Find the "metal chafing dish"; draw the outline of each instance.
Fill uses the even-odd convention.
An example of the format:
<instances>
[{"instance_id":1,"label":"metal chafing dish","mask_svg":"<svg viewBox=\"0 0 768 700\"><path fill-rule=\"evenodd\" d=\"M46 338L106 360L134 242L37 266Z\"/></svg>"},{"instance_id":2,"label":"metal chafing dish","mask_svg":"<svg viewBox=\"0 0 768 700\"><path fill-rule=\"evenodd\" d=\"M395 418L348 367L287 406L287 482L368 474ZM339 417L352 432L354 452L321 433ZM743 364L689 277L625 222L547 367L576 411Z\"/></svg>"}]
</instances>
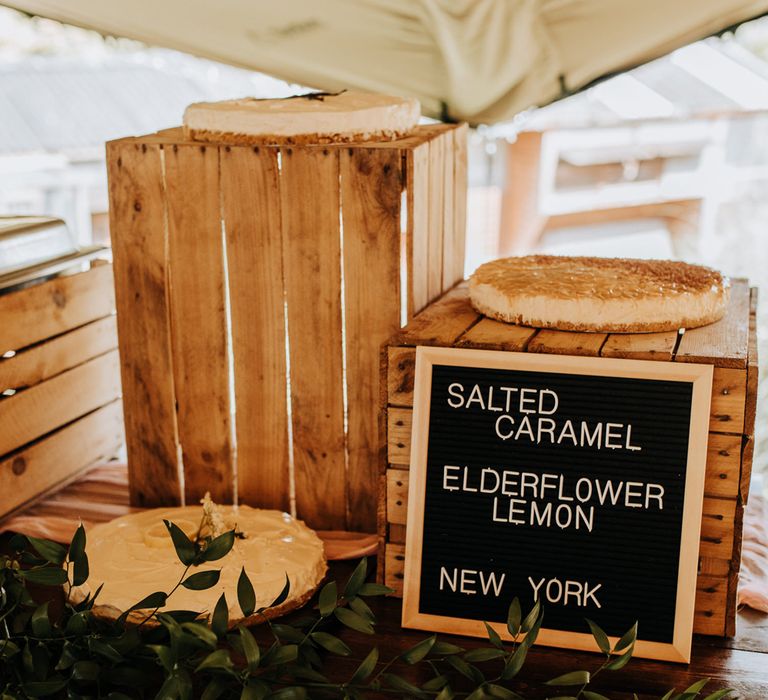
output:
<instances>
[{"instance_id":1,"label":"metal chafing dish","mask_svg":"<svg viewBox=\"0 0 768 700\"><path fill-rule=\"evenodd\" d=\"M42 216L0 216L0 294L62 274L80 271L90 259L109 250L104 245L79 246L65 222L58 218Z\"/></svg>"}]
</instances>

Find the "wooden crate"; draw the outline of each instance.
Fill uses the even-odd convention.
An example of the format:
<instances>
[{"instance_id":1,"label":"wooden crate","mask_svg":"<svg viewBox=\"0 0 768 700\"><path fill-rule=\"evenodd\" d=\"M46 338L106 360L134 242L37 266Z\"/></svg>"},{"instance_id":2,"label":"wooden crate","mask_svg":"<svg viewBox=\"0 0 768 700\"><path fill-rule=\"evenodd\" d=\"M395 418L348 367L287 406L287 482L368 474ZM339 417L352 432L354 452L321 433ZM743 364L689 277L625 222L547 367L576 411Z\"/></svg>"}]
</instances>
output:
<instances>
[{"instance_id":1,"label":"wooden crate","mask_svg":"<svg viewBox=\"0 0 768 700\"><path fill-rule=\"evenodd\" d=\"M115 456L122 445L122 416L112 273L111 265L96 260L87 271L60 277L0 296L0 477L3 487L0 491L0 516L4 516L69 481L93 463Z\"/></svg>"},{"instance_id":2,"label":"wooden crate","mask_svg":"<svg viewBox=\"0 0 768 700\"><path fill-rule=\"evenodd\" d=\"M204 144L185 140L180 129L110 142L107 146L111 219L131 497L134 505L149 506L194 502L210 489L214 500L290 510L293 501L298 515L316 528L375 531L378 475L378 355L381 344L408 318L463 278L466 193L466 126L435 125L418 128L409 138L387 143L281 147Z\"/></svg>"},{"instance_id":3,"label":"wooden crate","mask_svg":"<svg viewBox=\"0 0 768 700\"><path fill-rule=\"evenodd\" d=\"M714 364L714 372L694 630L704 634L732 636L735 632L737 582L740 563L743 512L748 496L753 449L757 390L757 351L755 326L757 293L742 280L735 281L727 314L720 322L684 333L620 334L559 332L505 324L480 315L470 306L466 286L461 284L419 314L384 347L382 354L382 458L380 469L379 533L380 537L379 579L401 593L404 563L415 358L415 347L420 345L665 361Z\"/></svg>"}]
</instances>

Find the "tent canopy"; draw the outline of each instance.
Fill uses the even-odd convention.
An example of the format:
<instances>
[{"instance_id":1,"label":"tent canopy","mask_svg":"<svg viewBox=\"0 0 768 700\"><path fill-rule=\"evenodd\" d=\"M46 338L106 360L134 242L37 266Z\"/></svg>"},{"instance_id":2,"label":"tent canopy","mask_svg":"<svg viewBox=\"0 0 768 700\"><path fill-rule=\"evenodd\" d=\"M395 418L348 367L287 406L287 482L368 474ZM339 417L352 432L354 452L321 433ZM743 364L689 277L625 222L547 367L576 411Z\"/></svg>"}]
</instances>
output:
<instances>
[{"instance_id":1,"label":"tent canopy","mask_svg":"<svg viewBox=\"0 0 768 700\"><path fill-rule=\"evenodd\" d=\"M768 12L768 0L503 0L282 0L275 2L241 0L0 0L4 4L22 11L263 72L288 81L327 90L353 88L418 97L426 115L482 123L504 121L532 106L545 104L604 75L635 66L695 40Z\"/></svg>"}]
</instances>

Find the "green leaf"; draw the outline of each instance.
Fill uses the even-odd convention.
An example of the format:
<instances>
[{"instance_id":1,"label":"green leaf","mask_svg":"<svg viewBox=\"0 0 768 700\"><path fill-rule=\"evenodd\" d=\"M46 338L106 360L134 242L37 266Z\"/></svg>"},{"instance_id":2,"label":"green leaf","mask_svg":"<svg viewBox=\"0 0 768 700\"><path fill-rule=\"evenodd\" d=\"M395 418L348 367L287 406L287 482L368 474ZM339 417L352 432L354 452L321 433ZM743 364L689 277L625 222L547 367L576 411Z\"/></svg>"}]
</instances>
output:
<instances>
[{"instance_id":1,"label":"green leaf","mask_svg":"<svg viewBox=\"0 0 768 700\"><path fill-rule=\"evenodd\" d=\"M282 641L295 642L299 643L303 641L305 635L299 630L292 626L283 624L276 623L271 626L272 633Z\"/></svg>"},{"instance_id":2,"label":"green leaf","mask_svg":"<svg viewBox=\"0 0 768 700\"><path fill-rule=\"evenodd\" d=\"M355 671L349 682L351 684L357 684L362 683L373 673L379 658L379 653L378 649L374 647L370 651L366 657Z\"/></svg>"},{"instance_id":3,"label":"green leaf","mask_svg":"<svg viewBox=\"0 0 768 700\"><path fill-rule=\"evenodd\" d=\"M122 662L123 656L108 643L96 637L90 637L88 640L88 647L92 656L99 656L114 663Z\"/></svg>"},{"instance_id":4,"label":"green leaf","mask_svg":"<svg viewBox=\"0 0 768 700\"><path fill-rule=\"evenodd\" d=\"M621 651L635 643L637 636L638 623L636 622L619 640L614 647L612 651L616 652Z\"/></svg>"},{"instance_id":5,"label":"green leaf","mask_svg":"<svg viewBox=\"0 0 768 700\"><path fill-rule=\"evenodd\" d=\"M504 651L497 648L477 648L466 652L463 657L467 662L484 662L504 656Z\"/></svg>"},{"instance_id":6,"label":"green leaf","mask_svg":"<svg viewBox=\"0 0 768 700\"><path fill-rule=\"evenodd\" d=\"M200 558L205 562L209 562L219 560L228 554L233 547L235 539L235 531L231 530L222 534L210 541L202 552Z\"/></svg>"},{"instance_id":7,"label":"green leaf","mask_svg":"<svg viewBox=\"0 0 768 700\"><path fill-rule=\"evenodd\" d=\"M223 636L226 633L228 625L228 603L227 605L225 594L222 593L215 606L214 611L211 617L211 630L219 637Z\"/></svg>"},{"instance_id":8,"label":"green leaf","mask_svg":"<svg viewBox=\"0 0 768 700\"><path fill-rule=\"evenodd\" d=\"M486 622L484 620L484 624L490 642L499 649L503 649L503 644L501 639L497 632Z\"/></svg>"},{"instance_id":9,"label":"green leaf","mask_svg":"<svg viewBox=\"0 0 768 700\"><path fill-rule=\"evenodd\" d=\"M38 637L48 637L52 631L48 613L48 607L49 603L46 600L46 602L38 606L33 613L30 620L33 633Z\"/></svg>"},{"instance_id":10,"label":"green leaf","mask_svg":"<svg viewBox=\"0 0 768 700\"><path fill-rule=\"evenodd\" d=\"M346 608L336 608L333 613L339 621L344 625L359 632L367 634L374 634L374 629L370 621L362 617L353 611Z\"/></svg>"},{"instance_id":11,"label":"green leaf","mask_svg":"<svg viewBox=\"0 0 768 700\"><path fill-rule=\"evenodd\" d=\"M205 688L201 696L201 700L217 700L224 693L227 688L227 684L225 680L219 677L213 677Z\"/></svg>"},{"instance_id":12,"label":"green leaf","mask_svg":"<svg viewBox=\"0 0 768 700\"><path fill-rule=\"evenodd\" d=\"M604 667L608 670L619 670L626 666L632 656L634 646L630 646L624 653L611 659Z\"/></svg>"},{"instance_id":13,"label":"green leaf","mask_svg":"<svg viewBox=\"0 0 768 700\"><path fill-rule=\"evenodd\" d=\"M586 621L599 648L604 654L610 654L611 650L610 643L608 637L601 627L591 620L586 618Z\"/></svg>"},{"instance_id":14,"label":"green leaf","mask_svg":"<svg viewBox=\"0 0 768 700\"><path fill-rule=\"evenodd\" d=\"M409 696L420 698L422 698L426 695L416 686L394 674L390 673L386 673L382 675L382 679L392 688L405 693Z\"/></svg>"},{"instance_id":15,"label":"green leaf","mask_svg":"<svg viewBox=\"0 0 768 700\"><path fill-rule=\"evenodd\" d=\"M519 600L516 596L509 606L507 620L507 628L510 634L515 637L520 633L521 619L521 608Z\"/></svg>"},{"instance_id":16,"label":"green leaf","mask_svg":"<svg viewBox=\"0 0 768 700\"><path fill-rule=\"evenodd\" d=\"M523 666L530 646L525 644L520 644L507 662L501 676L503 679L508 680L516 676Z\"/></svg>"},{"instance_id":17,"label":"green leaf","mask_svg":"<svg viewBox=\"0 0 768 700\"><path fill-rule=\"evenodd\" d=\"M88 558L85 550L86 544L86 534L82 522L75 532L70 544L68 556L73 565L73 571L72 584L76 586L82 585L88 579L89 573L89 567Z\"/></svg>"},{"instance_id":18,"label":"green leaf","mask_svg":"<svg viewBox=\"0 0 768 700\"><path fill-rule=\"evenodd\" d=\"M437 676L436 676L426 682L422 684L422 689L426 691L436 691L440 690L447 685L449 681L448 677L442 674Z\"/></svg>"},{"instance_id":19,"label":"green leaf","mask_svg":"<svg viewBox=\"0 0 768 700\"><path fill-rule=\"evenodd\" d=\"M218 638L216 634L204 624L197 622L190 622L189 621L180 623L182 628L203 642L208 646L212 648L215 648L218 642Z\"/></svg>"},{"instance_id":20,"label":"green leaf","mask_svg":"<svg viewBox=\"0 0 768 700\"><path fill-rule=\"evenodd\" d=\"M337 585L335 581L331 581L322 588L319 595L318 604L319 610L321 617L328 617L334 610L336 608L338 595L337 590Z\"/></svg>"},{"instance_id":21,"label":"green leaf","mask_svg":"<svg viewBox=\"0 0 768 700\"><path fill-rule=\"evenodd\" d=\"M59 544L45 539L27 536L27 539L36 552L48 562L58 565L62 565L66 558L67 550Z\"/></svg>"},{"instance_id":22,"label":"green leaf","mask_svg":"<svg viewBox=\"0 0 768 700\"><path fill-rule=\"evenodd\" d=\"M238 602L245 618L253 614L256 604L255 591L243 565L238 579L237 588Z\"/></svg>"},{"instance_id":23,"label":"green leaf","mask_svg":"<svg viewBox=\"0 0 768 700\"><path fill-rule=\"evenodd\" d=\"M332 653L342 656L349 656L351 653L351 649L342 641L333 635L323 632L314 632L310 634L310 638L323 648Z\"/></svg>"},{"instance_id":24,"label":"green leaf","mask_svg":"<svg viewBox=\"0 0 768 700\"><path fill-rule=\"evenodd\" d=\"M11 657L19 653L20 649L15 643L7 639L0 642L0 658L6 659Z\"/></svg>"},{"instance_id":25,"label":"green leaf","mask_svg":"<svg viewBox=\"0 0 768 700\"><path fill-rule=\"evenodd\" d=\"M545 685L559 686L583 685L590 682L590 673L587 671L574 671L562 675L545 682Z\"/></svg>"},{"instance_id":26,"label":"green leaf","mask_svg":"<svg viewBox=\"0 0 768 700\"><path fill-rule=\"evenodd\" d=\"M394 589L382 584L376 583L363 583L358 592L359 596L369 597L387 595L394 593Z\"/></svg>"},{"instance_id":27,"label":"green leaf","mask_svg":"<svg viewBox=\"0 0 768 700\"><path fill-rule=\"evenodd\" d=\"M520 629L524 634L530 631L539 617L541 607L540 603L541 602L537 600L531 610L522 622Z\"/></svg>"},{"instance_id":28,"label":"green leaf","mask_svg":"<svg viewBox=\"0 0 768 700\"><path fill-rule=\"evenodd\" d=\"M298 646L295 644L290 644L286 645L280 646L274 648L270 651L268 660L270 665L277 665L289 663L296 660L298 656Z\"/></svg>"},{"instance_id":29,"label":"green leaf","mask_svg":"<svg viewBox=\"0 0 768 700\"><path fill-rule=\"evenodd\" d=\"M733 691L733 689L728 688L724 689L718 690L706 696L703 700L721 700L728 697Z\"/></svg>"},{"instance_id":30,"label":"green leaf","mask_svg":"<svg viewBox=\"0 0 768 700\"><path fill-rule=\"evenodd\" d=\"M159 591L150 594L129 608L129 612L134 610L138 610L163 607L166 603L167 597L166 593Z\"/></svg>"},{"instance_id":31,"label":"green leaf","mask_svg":"<svg viewBox=\"0 0 768 700\"><path fill-rule=\"evenodd\" d=\"M408 664L415 664L422 660L433 648L437 640L437 635L433 635L420 641L401 654L401 658Z\"/></svg>"},{"instance_id":32,"label":"green leaf","mask_svg":"<svg viewBox=\"0 0 768 700\"><path fill-rule=\"evenodd\" d=\"M529 648L535 643L542 625L544 617L544 611L541 610L531 628L527 631L526 635L521 644L528 648Z\"/></svg>"},{"instance_id":33,"label":"green leaf","mask_svg":"<svg viewBox=\"0 0 768 700\"><path fill-rule=\"evenodd\" d=\"M229 651L225 649L219 649L212 652L205 657L195 669L195 673L203 670L232 670L234 667Z\"/></svg>"},{"instance_id":34,"label":"green leaf","mask_svg":"<svg viewBox=\"0 0 768 700\"><path fill-rule=\"evenodd\" d=\"M55 694L64 688L67 684L67 680L63 678L56 678L43 681L25 683L22 687L27 696L32 697L43 697Z\"/></svg>"},{"instance_id":35,"label":"green leaf","mask_svg":"<svg viewBox=\"0 0 768 700\"><path fill-rule=\"evenodd\" d=\"M489 694L495 698L500 698L503 700L524 700L520 695L502 686L495 684L488 684L486 687Z\"/></svg>"},{"instance_id":36,"label":"green leaf","mask_svg":"<svg viewBox=\"0 0 768 700\"><path fill-rule=\"evenodd\" d=\"M357 597L349 601L349 606L355 613L368 620L373 624L376 620L374 614L370 608L361 597Z\"/></svg>"},{"instance_id":37,"label":"green leaf","mask_svg":"<svg viewBox=\"0 0 768 700\"><path fill-rule=\"evenodd\" d=\"M484 681L484 675L476 668L467 663L463 658L456 656L448 656L445 661L462 675L476 683L480 683Z\"/></svg>"},{"instance_id":38,"label":"green leaf","mask_svg":"<svg viewBox=\"0 0 768 700\"><path fill-rule=\"evenodd\" d=\"M433 656L446 656L455 654L459 654L465 651L465 649L456 645L438 640L433 646L431 652Z\"/></svg>"},{"instance_id":39,"label":"green leaf","mask_svg":"<svg viewBox=\"0 0 768 700\"><path fill-rule=\"evenodd\" d=\"M249 672L254 674L258 670L260 659L260 649L252 633L241 624L238 628L244 655L246 659Z\"/></svg>"},{"instance_id":40,"label":"green leaf","mask_svg":"<svg viewBox=\"0 0 768 700\"><path fill-rule=\"evenodd\" d=\"M450 686L446 685L440 692L436 697L435 700L453 700L454 694Z\"/></svg>"},{"instance_id":41,"label":"green leaf","mask_svg":"<svg viewBox=\"0 0 768 700\"><path fill-rule=\"evenodd\" d=\"M284 602L287 598L289 594L290 590L290 582L287 573L286 574L285 583L283 588L276 598L272 601L268 607L272 608L278 606Z\"/></svg>"},{"instance_id":42,"label":"green leaf","mask_svg":"<svg viewBox=\"0 0 768 700\"><path fill-rule=\"evenodd\" d=\"M189 576L183 581L181 585L190 590L205 590L214 586L219 582L220 574L220 570L210 570L208 571L200 571Z\"/></svg>"},{"instance_id":43,"label":"green leaf","mask_svg":"<svg viewBox=\"0 0 768 700\"><path fill-rule=\"evenodd\" d=\"M587 690L582 690L582 697L586 700L611 700L603 695L599 693L593 691Z\"/></svg>"},{"instance_id":44,"label":"green leaf","mask_svg":"<svg viewBox=\"0 0 768 700\"><path fill-rule=\"evenodd\" d=\"M146 645L150 650L154 651L163 667L168 673L172 673L175 663L175 657L170 647L156 644Z\"/></svg>"},{"instance_id":45,"label":"green leaf","mask_svg":"<svg viewBox=\"0 0 768 700\"><path fill-rule=\"evenodd\" d=\"M80 636L85 634L88 628L87 621L90 614L90 610L86 610L74 614L68 619L65 628L66 633L70 635Z\"/></svg>"},{"instance_id":46,"label":"green leaf","mask_svg":"<svg viewBox=\"0 0 768 700\"><path fill-rule=\"evenodd\" d=\"M44 566L18 571L26 580L36 584L48 586L58 586L67 582L67 575L65 570L61 568L50 566Z\"/></svg>"},{"instance_id":47,"label":"green leaf","mask_svg":"<svg viewBox=\"0 0 768 700\"><path fill-rule=\"evenodd\" d=\"M274 692L269 695L270 700L304 700L307 696L305 688L297 686L286 687Z\"/></svg>"},{"instance_id":48,"label":"green leaf","mask_svg":"<svg viewBox=\"0 0 768 700\"><path fill-rule=\"evenodd\" d=\"M348 599L356 596L365 581L367 570L367 558L363 557L358 564L346 584L343 595Z\"/></svg>"},{"instance_id":49,"label":"green leaf","mask_svg":"<svg viewBox=\"0 0 768 700\"><path fill-rule=\"evenodd\" d=\"M195 561L197 552L194 544L187 536L182 529L172 522L168 520L163 520L172 540L176 554L180 562L186 566L192 565Z\"/></svg>"},{"instance_id":50,"label":"green leaf","mask_svg":"<svg viewBox=\"0 0 768 700\"><path fill-rule=\"evenodd\" d=\"M710 682L711 678L704 678L694 683L685 690L683 692L684 694L691 693L697 694Z\"/></svg>"},{"instance_id":51,"label":"green leaf","mask_svg":"<svg viewBox=\"0 0 768 700\"><path fill-rule=\"evenodd\" d=\"M467 696L466 700L483 700L487 697L485 689L485 686L478 687Z\"/></svg>"},{"instance_id":52,"label":"green leaf","mask_svg":"<svg viewBox=\"0 0 768 700\"><path fill-rule=\"evenodd\" d=\"M99 677L101 669L98 663L88 660L77 661L74 665L73 664L71 677L75 680L90 681L96 681Z\"/></svg>"}]
</instances>

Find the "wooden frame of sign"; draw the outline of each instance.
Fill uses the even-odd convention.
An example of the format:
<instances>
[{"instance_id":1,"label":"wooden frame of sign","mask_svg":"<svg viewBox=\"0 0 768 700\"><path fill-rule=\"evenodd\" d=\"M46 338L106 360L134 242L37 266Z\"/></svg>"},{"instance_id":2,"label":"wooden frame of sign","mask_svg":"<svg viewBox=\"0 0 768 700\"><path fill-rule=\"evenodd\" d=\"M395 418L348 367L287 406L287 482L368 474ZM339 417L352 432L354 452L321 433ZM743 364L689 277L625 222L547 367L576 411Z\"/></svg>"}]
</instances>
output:
<instances>
[{"instance_id":1,"label":"wooden frame of sign","mask_svg":"<svg viewBox=\"0 0 768 700\"><path fill-rule=\"evenodd\" d=\"M419 346L416 353L414 407L402 625L409 628L485 637L484 619L504 638L510 638L503 621L512 595L542 600L548 615L538 640L539 644L594 651L594 642L582 618L596 618L614 640L635 621L645 594L654 602L652 625L639 627L635 656L681 662L690 661L713 369L707 365L549 355ZM545 525L542 508L526 521L524 499L509 499L508 507L489 493L526 494L541 500L547 479L522 471L534 448L540 450L536 467L554 472L561 449L576 471L586 458L589 470L574 485L554 473L545 488L556 490L560 503ZM558 578L540 577L541 571L584 561L599 571L595 551L625 578L601 583L569 579L567 570ZM592 442L569 436L579 412L595 421L616 420L601 427L602 454ZM506 591L502 571L482 571L477 562L494 562L512 578L540 566L540 571L527 578L533 591ZM624 485L624 497L603 499L612 473L625 480L621 466L654 480L617 482ZM516 428L526 434L512 441L515 471L498 471L498 452ZM528 555L545 550L549 539L549 561L536 560L531 567L504 567L505 556ZM600 405L582 404L586 379L600 393ZM647 592L660 578L667 595ZM486 484L476 481L482 470L497 475ZM567 505L569 517L554 522L551 517ZM466 431L486 442L467 445ZM554 431L566 431L565 443L555 442ZM596 543L592 558L581 554ZM469 569L455 566L464 555ZM553 417L568 420L554 428ZM544 377L547 389L534 387ZM481 513L486 517L468 522L468 518ZM620 414L638 407L636 415Z\"/></svg>"}]
</instances>

